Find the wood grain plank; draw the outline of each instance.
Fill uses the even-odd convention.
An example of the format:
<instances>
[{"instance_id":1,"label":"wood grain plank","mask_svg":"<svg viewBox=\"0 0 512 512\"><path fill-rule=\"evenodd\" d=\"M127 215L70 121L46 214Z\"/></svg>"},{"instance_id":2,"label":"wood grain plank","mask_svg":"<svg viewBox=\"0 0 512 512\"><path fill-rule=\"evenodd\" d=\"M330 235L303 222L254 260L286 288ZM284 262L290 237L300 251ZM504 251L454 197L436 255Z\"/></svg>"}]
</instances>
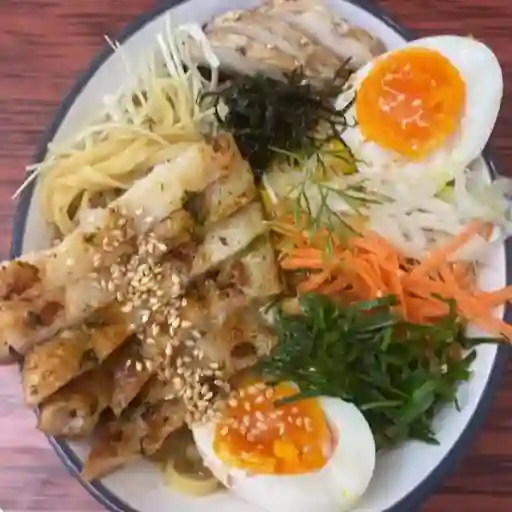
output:
<instances>
[{"instance_id":1,"label":"wood grain plank","mask_svg":"<svg viewBox=\"0 0 512 512\"><path fill-rule=\"evenodd\" d=\"M30 162L41 132L50 120L60 99L72 85L76 76L104 44L103 35L107 33L115 37L127 22L153 7L156 2L149 0L0 0L0 258L8 254L12 214L15 206L10 197L22 180L25 166ZM14 368L0 368L0 506L6 512L92 512L103 510L66 471L48 445L44 436L35 430L35 417L22 404L19 389L19 378ZM425 505L424 512L445 512L460 509L470 512L509 512L512 508L512 407L512 361L492 407L488 420L454 473ZM437 33L471 34L489 44L496 52L503 66L506 83L512 83L512 53L510 49L510 20L512 16L512 1L504 0L383 0L381 4L389 10L396 19L422 35ZM512 160L512 137L508 128L512 121L512 88L507 88L493 143L504 163Z\"/></svg>"}]
</instances>

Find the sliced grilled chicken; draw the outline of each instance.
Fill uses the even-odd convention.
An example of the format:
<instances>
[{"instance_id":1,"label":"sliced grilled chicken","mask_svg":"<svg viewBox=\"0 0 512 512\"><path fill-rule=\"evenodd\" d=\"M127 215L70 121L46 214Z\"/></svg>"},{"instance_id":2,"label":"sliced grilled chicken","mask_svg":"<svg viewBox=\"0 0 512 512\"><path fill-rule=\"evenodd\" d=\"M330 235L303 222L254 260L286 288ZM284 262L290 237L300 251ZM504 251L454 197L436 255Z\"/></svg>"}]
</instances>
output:
<instances>
[{"instance_id":1,"label":"sliced grilled chicken","mask_svg":"<svg viewBox=\"0 0 512 512\"><path fill-rule=\"evenodd\" d=\"M184 404L177 400L166 400L157 404L140 406L142 407L129 411L120 419L111 416L100 422L95 430L91 449L83 468L82 477L87 480L91 480L102 477L120 467L139 458L144 454L155 453L171 433L183 425L186 411Z\"/></svg>"},{"instance_id":2,"label":"sliced grilled chicken","mask_svg":"<svg viewBox=\"0 0 512 512\"><path fill-rule=\"evenodd\" d=\"M0 326L4 344L13 348L16 352L24 354L31 345L46 340L60 330L84 320L97 308L106 305L120 292L119 286L103 288L100 282L109 283L113 269L120 266L115 264L105 269L97 271L95 279L90 276L57 289L30 301L22 300L13 300L6 303L0 313ZM241 160L240 156L237 152L231 160L232 165L225 177L213 183L202 192L188 191L182 198L183 205L189 211L179 210L157 225L151 235L150 239L143 242L139 239L135 244L140 252L143 246L152 259L160 259L168 249L182 242L184 234L190 234L191 226L198 227L202 230L217 230L213 222L233 213L255 197L256 190L246 163ZM253 207L248 209L246 220L254 221ZM5 351L4 360L11 355ZM222 254L215 260L221 262ZM232 222L240 217L235 215ZM230 251L224 251L228 256ZM228 149L222 150L227 153Z\"/></svg>"},{"instance_id":3,"label":"sliced grilled chicken","mask_svg":"<svg viewBox=\"0 0 512 512\"><path fill-rule=\"evenodd\" d=\"M325 81L333 79L341 64L339 56L328 47L323 46L307 34L301 31L286 21L261 10L253 10L237 15L236 21L231 18L217 18L206 28L209 41L218 46L222 45L237 49L245 58L265 62L273 65L285 73L289 73L299 67L315 83L320 86Z\"/></svg>"},{"instance_id":4,"label":"sliced grilled chicken","mask_svg":"<svg viewBox=\"0 0 512 512\"><path fill-rule=\"evenodd\" d=\"M96 312L94 319L91 318L89 323L76 328L63 331L53 339L46 343L34 346L26 355L22 370L22 382L26 404L31 406L36 405L76 377L102 363L128 336L130 332L123 314L118 308L112 306Z\"/></svg>"},{"instance_id":5,"label":"sliced grilled chicken","mask_svg":"<svg viewBox=\"0 0 512 512\"><path fill-rule=\"evenodd\" d=\"M335 15L324 0L270 0L263 4L261 10L271 16L284 21L338 56L341 61L350 60L350 66L354 69L358 69L386 50L383 43L377 38L365 30L352 25L345 20Z\"/></svg>"},{"instance_id":6,"label":"sliced grilled chicken","mask_svg":"<svg viewBox=\"0 0 512 512\"><path fill-rule=\"evenodd\" d=\"M142 456L141 445L142 440L148 430L146 423L134 411L131 416L127 415L121 420L114 416L113 413L104 415L94 430L90 452L84 464L81 475L86 480L91 480L103 477L121 466L137 460Z\"/></svg>"},{"instance_id":7,"label":"sliced grilled chicken","mask_svg":"<svg viewBox=\"0 0 512 512\"><path fill-rule=\"evenodd\" d=\"M182 401L175 399L163 400L155 405L149 406L142 416L147 423L147 431L142 441L142 450L144 455L151 455L157 452L170 434L184 425L186 410L185 406Z\"/></svg>"},{"instance_id":8,"label":"sliced grilled chicken","mask_svg":"<svg viewBox=\"0 0 512 512\"><path fill-rule=\"evenodd\" d=\"M206 26L205 32L220 62L223 67L241 74L253 75L260 72L277 79L284 79L284 75L300 67L313 84L320 86L326 81L331 81L343 63L348 62L349 69L357 69L385 51L383 44L369 33L334 15L323 0L269 0L259 7L248 11L232 11L216 18Z\"/></svg>"},{"instance_id":9,"label":"sliced grilled chicken","mask_svg":"<svg viewBox=\"0 0 512 512\"><path fill-rule=\"evenodd\" d=\"M208 335L198 341L197 346L206 360L211 360L219 364L227 373L229 377L239 371L254 365L260 357L269 353L277 341L275 335L268 327L264 326L258 314L249 308L235 311L227 317L222 324Z\"/></svg>"},{"instance_id":10,"label":"sliced grilled chicken","mask_svg":"<svg viewBox=\"0 0 512 512\"><path fill-rule=\"evenodd\" d=\"M112 374L107 364L105 364L81 375L59 390L39 405L38 428L47 435L75 439L87 437L91 435L104 409L110 404L113 385Z\"/></svg>"},{"instance_id":11,"label":"sliced grilled chicken","mask_svg":"<svg viewBox=\"0 0 512 512\"><path fill-rule=\"evenodd\" d=\"M123 254L137 249L135 245L128 243L132 235L142 235L159 222L182 207L185 193L201 191L210 183L216 180L226 173L226 163L215 154L212 147L205 144L196 144L191 146L171 162L157 166L145 177L136 182L132 187L105 209L94 210L83 218L76 231L69 235L58 246L33 256L29 262L39 270L34 285L26 290L23 295L29 294L29 297L38 297L68 283L85 277L99 265L107 266L115 262ZM4 274L11 266L21 275L19 279L25 279L26 269L16 261L4 263Z\"/></svg>"},{"instance_id":12,"label":"sliced grilled chicken","mask_svg":"<svg viewBox=\"0 0 512 512\"><path fill-rule=\"evenodd\" d=\"M128 325L127 319L127 315L121 311L120 305L116 303L111 304L97 310L83 323L84 327L90 336L90 343L99 361L103 362L127 339L134 328Z\"/></svg>"},{"instance_id":13,"label":"sliced grilled chicken","mask_svg":"<svg viewBox=\"0 0 512 512\"><path fill-rule=\"evenodd\" d=\"M48 343L36 346L26 355L22 370L22 385L25 401L28 406L36 405L66 384L72 379L98 365L98 359L90 343L88 334L83 330L78 329L73 331L64 331Z\"/></svg>"},{"instance_id":14,"label":"sliced grilled chicken","mask_svg":"<svg viewBox=\"0 0 512 512\"><path fill-rule=\"evenodd\" d=\"M238 253L246 247L256 238L266 231L262 208L259 202L254 201L237 212L232 216L217 223L206 234L204 241L199 247L193 261L191 272L192 278L196 277L209 271L215 268L222 262Z\"/></svg>"},{"instance_id":15,"label":"sliced grilled chicken","mask_svg":"<svg viewBox=\"0 0 512 512\"><path fill-rule=\"evenodd\" d=\"M110 403L110 407L116 416L119 416L123 411L137 395L163 360L164 352L161 352L161 356L159 362L155 356L149 365L143 354L143 342L136 337L132 337L128 342L123 345L120 349L121 353L116 362L111 369L114 380Z\"/></svg>"}]
</instances>

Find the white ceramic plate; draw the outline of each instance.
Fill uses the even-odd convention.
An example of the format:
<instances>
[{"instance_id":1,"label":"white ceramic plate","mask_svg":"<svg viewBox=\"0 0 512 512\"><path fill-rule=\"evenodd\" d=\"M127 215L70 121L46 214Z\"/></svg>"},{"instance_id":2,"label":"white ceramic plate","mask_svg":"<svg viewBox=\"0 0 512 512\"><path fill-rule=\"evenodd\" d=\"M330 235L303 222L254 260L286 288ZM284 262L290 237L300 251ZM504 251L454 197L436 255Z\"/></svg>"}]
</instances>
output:
<instances>
[{"instance_id":1,"label":"white ceramic plate","mask_svg":"<svg viewBox=\"0 0 512 512\"><path fill-rule=\"evenodd\" d=\"M462 411L458 412L452 408L441 411L436 421L436 432L441 445L431 446L417 442L410 442L395 450L379 454L375 475L367 492L357 508L357 512L410 512L417 508L454 462L462 447L468 443L481 420L503 365L504 350L492 345L479 347L472 380L460 387L459 397ZM163 485L162 475L153 464L142 462L121 470L99 482L82 483L109 510L124 512L256 512L260 510L239 500L228 493L220 493L211 497L190 499L174 494ZM102 96L114 91L129 79L119 57L106 48L93 62L61 105L52 124L47 130L36 160L43 159L49 141L61 142L71 139L90 119L90 113L99 107ZM156 34L162 30L166 13L171 10L174 24L188 21L204 23L217 14L238 8L247 8L257 5L261 0L169 0L154 11L143 16L128 27L120 40L131 61L136 62L154 46ZM363 1L351 0L330 0L333 11L381 38L389 48L400 47L410 35L394 23L379 9ZM28 251L47 247L49 243L48 231L41 218L33 186L25 190L21 198L15 218L12 249L12 258ZM499 248L489 258L480 276L480 283L483 288L491 289L507 285L507 248ZM53 439L49 440L65 464L76 475L80 470L87 446ZM493 160L487 155L474 163L475 170L491 177L495 172Z\"/></svg>"}]
</instances>

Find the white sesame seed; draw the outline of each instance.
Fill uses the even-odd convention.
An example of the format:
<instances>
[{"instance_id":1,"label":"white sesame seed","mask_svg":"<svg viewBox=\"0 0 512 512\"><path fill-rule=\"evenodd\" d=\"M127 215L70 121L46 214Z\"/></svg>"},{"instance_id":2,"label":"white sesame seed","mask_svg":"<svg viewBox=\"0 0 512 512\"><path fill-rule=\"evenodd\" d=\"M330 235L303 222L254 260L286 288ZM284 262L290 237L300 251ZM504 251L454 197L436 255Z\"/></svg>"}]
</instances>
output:
<instances>
[{"instance_id":1,"label":"white sesame seed","mask_svg":"<svg viewBox=\"0 0 512 512\"><path fill-rule=\"evenodd\" d=\"M224 426L221 430L220 432L221 436L225 436L227 435L229 431L229 427L228 426Z\"/></svg>"},{"instance_id":2,"label":"white sesame seed","mask_svg":"<svg viewBox=\"0 0 512 512\"><path fill-rule=\"evenodd\" d=\"M267 431L268 429L267 425L263 422L257 422L256 426L259 430L263 431Z\"/></svg>"},{"instance_id":3,"label":"white sesame seed","mask_svg":"<svg viewBox=\"0 0 512 512\"><path fill-rule=\"evenodd\" d=\"M245 425L248 426L250 425L250 417L248 415L244 415L242 420Z\"/></svg>"},{"instance_id":4,"label":"white sesame seed","mask_svg":"<svg viewBox=\"0 0 512 512\"><path fill-rule=\"evenodd\" d=\"M250 411L251 410L251 406L250 402L245 402L243 406L246 411Z\"/></svg>"},{"instance_id":5,"label":"white sesame seed","mask_svg":"<svg viewBox=\"0 0 512 512\"><path fill-rule=\"evenodd\" d=\"M140 361L136 361L135 363L135 367L137 371L137 372L141 372L143 368L143 367L142 363Z\"/></svg>"},{"instance_id":6,"label":"white sesame seed","mask_svg":"<svg viewBox=\"0 0 512 512\"><path fill-rule=\"evenodd\" d=\"M302 427L303 423L303 419L301 417L297 417L295 423L298 427Z\"/></svg>"},{"instance_id":7,"label":"white sesame seed","mask_svg":"<svg viewBox=\"0 0 512 512\"><path fill-rule=\"evenodd\" d=\"M238 403L239 402L235 399L233 398L231 399L230 399L228 403L229 407L233 408L237 407Z\"/></svg>"},{"instance_id":8,"label":"white sesame seed","mask_svg":"<svg viewBox=\"0 0 512 512\"><path fill-rule=\"evenodd\" d=\"M265 394L266 398L270 400L274 395L274 390L271 388L267 388L267 391L266 389Z\"/></svg>"},{"instance_id":9,"label":"white sesame seed","mask_svg":"<svg viewBox=\"0 0 512 512\"><path fill-rule=\"evenodd\" d=\"M258 395L260 396L256 397L255 402L257 404L263 404L265 401L265 397L262 395Z\"/></svg>"},{"instance_id":10,"label":"white sesame seed","mask_svg":"<svg viewBox=\"0 0 512 512\"><path fill-rule=\"evenodd\" d=\"M258 411L255 414L256 418L261 421L264 421L265 419L265 417L262 412Z\"/></svg>"}]
</instances>

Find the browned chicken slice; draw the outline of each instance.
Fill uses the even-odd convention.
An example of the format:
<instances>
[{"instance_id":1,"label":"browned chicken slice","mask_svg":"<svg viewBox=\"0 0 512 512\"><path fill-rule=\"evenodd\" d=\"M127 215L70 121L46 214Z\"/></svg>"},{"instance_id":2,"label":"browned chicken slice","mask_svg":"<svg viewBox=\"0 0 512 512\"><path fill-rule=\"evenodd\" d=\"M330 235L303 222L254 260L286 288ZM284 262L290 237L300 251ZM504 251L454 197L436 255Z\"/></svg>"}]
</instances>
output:
<instances>
[{"instance_id":1,"label":"browned chicken slice","mask_svg":"<svg viewBox=\"0 0 512 512\"><path fill-rule=\"evenodd\" d=\"M147 404L135 409L128 411L120 418L109 416L100 422L95 430L90 452L84 465L82 476L88 480L99 478L130 462L139 458L144 454L155 453L171 433L183 425L185 417L185 407L182 402L175 400L168 400L152 405Z\"/></svg>"},{"instance_id":2,"label":"browned chicken slice","mask_svg":"<svg viewBox=\"0 0 512 512\"><path fill-rule=\"evenodd\" d=\"M140 339L134 336L126 343L121 347L119 356L116 359L115 364L111 365L111 369L114 381L113 386L113 391L111 397L110 406L115 415L119 416L122 412L138 394L144 385L157 369L159 365L163 362L164 350L160 350L160 355L149 358L144 357L144 344Z\"/></svg>"},{"instance_id":3,"label":"browned chicken slice","mask_svg":"<svg viewBox=\"0 0 512 512\"><path fill-rule=\"evenodd\" d=\"M273 78L283 80L286 74L300 67L314 85L332 84L333 79L344 62L351 69L357 69L367 63L385 50L383 44L368 32L350 24L345 20L337 16L326 4L325 0L270 0L254 9L242 11L231 11L217 17L206 25L205 32L222 67L240 74L252 75L261 73Z\"/></svg>"},{"instance_id":4,"label":"browned chicken slice","mask_svg":"<svg viewBox=\"0 0 512 512\"><path fill-rule=\"evenodd\" d=\"M36 296L66 285L70 281L83 279L98 266L108 266L116 262L123 253L137 250L136 244L126 243L135 235L143 235L152 229L161 221L182 208L184 196L187 191L199 192L214 181L225 175L230 167L234 165L237 155L226 135L219 135L211 144L205 141L184 146L183 151L167 162L156 166L145 176L136 181L133 185L105 208L92 210L82 217L76 229L53 248L29 256L29 262L39 269L39 279L33 282L38 288L31 296ZM5 267L18 266L18 261L5 263Z\"/></svg>"},{"instance_id":5,"label":"browned chicken slice","mask_svg":"<svg viewBox=\"0 0 512 512\"><path fill-rule=\"evenodd\" d=\"M151 455L157 452L170 434L183 426L185 420L186 408L183 402L177 399L171 399L169 400L163 400L155 405L151 405L143 414L143 418L147 423L147 431L142 441L142 450L144 455Z\"/></svg>"},{"instance_id":6,"label":"browned chicken slice","mask_svg":"<svg viewBox=\"0 0 512 512\"><path fill-rule=\"evenodd\" d=\"M26 355L22 371L22 378L25 400L28 405L36 405L66 384L72 379L93 368L105 360L129 335L129 330L126 325L125 316L116 305L111 306L98 310L88 323L81 327L63 331L53 339L43 344L35 345Z\"/></svg>"},{"instance_id":7,"label":"browned chicken slice","mask_svg":"<svg viewBox=\"0 0 512 512\"><path fill-rule=\"evenodd\" d=\"M197 189L187 189L180 199L182 209L174 211L172 215L162 220L150 230L148 236L151 240L135 240L134 245L145 250L151 245L151 255L156 260L163 258L166 251L177 243L182 243L182 233L189 233L192 226L201 228L208 233L218 231L218 224L225 227L220 220L234 213L256 197L257 192L247 165L241 158L230 137L217 137L212 143L214 150L214 156L225 155L224 161L217 164L223 170L207 180L204 187ZM112 279L111 270L119 265L114 264L98 270L95 280L89 275L83 279L70 282L61 287L53 288L33 297L27 302L19 298L5 303L0 311L0 328L3 341L7 347L12 347L15 353L23 354L34 344L47 340L60 330L84 320L96 309L109 303L116 297L116 293L124 291L126 283L118 283L113 287L103 287L102 283L110 284ZM8 349L0 353L5 362L13 359ZM213 258L211 243L207 248L207 257ZM222 252L227 258L230 254L230 250ZM222 256L213 263L218 264L224 256ZM239 218L235 213L233 223ZM253 210L249 209L246 216Z\"/></svg>"},{"instance_id":8,"label":"browned chicken slice","mask_svg":"<svg viewBox=\"0 0 512 512\"><path fill-rule=\"evenodd\" d=\"M91 435L104 409L109 405L113 388L112 373L106 364L87 372L78 377L52 395L39 405L38 429L48 435L70 438L83 438Z\"/></svg>"},{"instance_id":9,"label":"browned chicken slice","mask_svg":"<svg viewBox=\"0 0 512 512\"><path fill-rule=\"evenodd\" d=\"M106 360L127 338L130 334L130 329L127 324L126 314L121 311L119 304L113 303L98 310L91 315L84 324L85 327L90 334L91 345L97 356L100 361Z\"/></svg>"},{"instance_id":10,"label":"browned chicken slice","mask_svg":"<svg viewBox=\"0 0 512 512\"><path fill-rule=\"evenodd\" d=\"M39 280L39 271L38 267L28 262L22 261L15 261L15 262L4 264L0 267L0 299L3 300L7 299L8 300L14 296L20 295L33 286Z\"/></svg>"},{"instance_id":11,"label":"browned chicken slice","mask_svg":"<svg viewBox=\"0 0 512 512\"><path fill-rule=\"evenodd\" d=\"M218 288L234 287L250 300L254 299L263 302L269 298L282 292L282 285L279 274L277 262L274 250L268 236L261 237L252 244L250 248L224 266L216 280Z\"/></svg>"},{"instance_id":12,"label":"browned chicken slice","mask_svg":"<svg viewBox=\"0 0 512 512\"><path fill-rule=\"evenodd\" d=\"M91 480L103 477L116 469L141 457L141 441L147 431L147 426L140 416L134 413L131 417L126 416L122 419L117 418L111 413L103 416L94 430L90 452L83 466L82 477L87 480Z\"/></svg>"},{"instance_id":13,"label":"browned chicken slice","mask_svg":"<svg viewBox=\"0 0 512 512\"><path fill-rule=\"evenodd\" d=\"M98 359L90 343L89 337L85 331L78 329L71 331L64 331L52 340L44 344L35 346L25 357L22 370L22 384L26 405L33 406L38 404L74 378L98 365Z\"/></svg>"},{"instance_id":14,"label":"browned chicken slice","mask_svg":"<svg viewBox=\"0 0 512 512\"><path fill-rule=\"evenodd\" d=\"M255 364L260 357L269 353L277 341L275 334L263 322L259 315L249 309L242 309L231 313L222 324L210 334L199 340L197 346L203 354L203 358L218 363L230 376L237 372Z\"/></svg>"},{"instance_id":15,"label":"browned chicken slice","mask_svg":"<svg viewBox=\"0 0 512 512\"><path fill-rule=\"evenodd\" d=\"M156 374L146 384L137 398L139 402L152 404L182 396L186 383L184 378L177 369L182 365L177 360L189 360L188 367L192 373L200 369L206 376L213 366L222 370L222 378L226 380L231 378L234 374L254 365L261 356L268 354L275 345L277 339L275 335L263 322L260 316L246 309L232 312L222 324L213 327L205 336L194 344L182 347L176 351L170 364L173 370L164 374Z\"/></svg>"}]
</instances>

